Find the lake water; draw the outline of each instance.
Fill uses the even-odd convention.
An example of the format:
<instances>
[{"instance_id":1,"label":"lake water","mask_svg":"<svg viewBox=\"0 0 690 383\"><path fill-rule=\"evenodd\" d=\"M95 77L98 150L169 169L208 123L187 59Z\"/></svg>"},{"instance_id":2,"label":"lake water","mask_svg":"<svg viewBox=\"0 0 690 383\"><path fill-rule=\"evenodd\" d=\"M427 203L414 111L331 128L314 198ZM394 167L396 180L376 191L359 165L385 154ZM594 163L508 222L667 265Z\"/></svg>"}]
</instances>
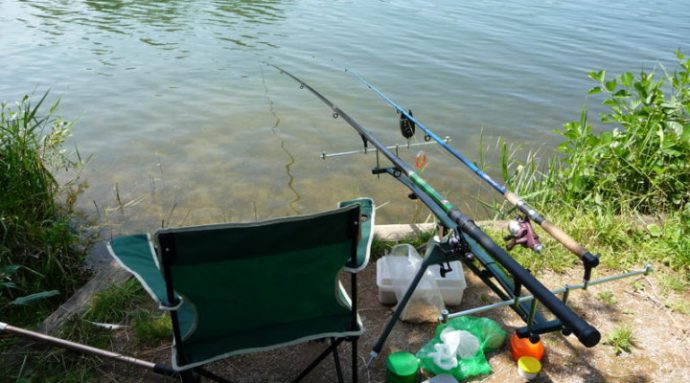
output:
<instances>
[{"instance_id":1,"label":"lake water","mask_svg":"<svg viewBox=\"0 0 690 383\"><path fill-rule=\"evenodd\" d=\"M403 222L425 220L428 212L407 198L407 191L392 179L372 176L373 155L320 160L319 153L359 149L362 140L340 119L334 121L328 108L293 81L261 63L267 61L283 66L312 85L388 143L402 143L394 111L343 70L350 67L363 75L441 136L451 136L453 146L469 157L477 159L481 130L490 149L489 165L496 176L496 140L500 137L526 150L537 148L548 157L560 138L553 131L577 116L582 105L599 103L584 96L591 84L586 72L605 68L609 73L654 68L661 64L673 66L675 50L690 51L690 2L681 1L441 1L207 0L46 0L32 1L0 0L0 99L13 102L28 92L38 97L50 88L52 99L61 98L60 114L76 123L72 140L82 153L93 155L83 174L91 186L81 198L81 206L117 231L153 229L161 224L174 225L263 218L312 212L333 207L339 200L367 195L385 206L378 211L379 222ZM492 196L472 175L437 148L426 148L430 163L423 176L460 207L476 211L476 198ZM403 158L412 162L417 150L403 152Z\"/></svg>"}]
</instances>

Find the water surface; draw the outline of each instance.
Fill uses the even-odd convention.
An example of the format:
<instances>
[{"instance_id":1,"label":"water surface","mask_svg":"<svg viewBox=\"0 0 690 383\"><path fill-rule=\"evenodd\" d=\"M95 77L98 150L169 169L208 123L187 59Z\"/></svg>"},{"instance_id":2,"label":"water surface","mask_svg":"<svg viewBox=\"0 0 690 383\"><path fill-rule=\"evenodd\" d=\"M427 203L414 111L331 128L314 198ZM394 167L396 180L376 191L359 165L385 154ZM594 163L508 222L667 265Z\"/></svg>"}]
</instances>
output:
<instances>
[{"instance_id":1,"label":"water surface","mask_svg":"<svg viewBox=\"0 0 690 383\"><path fill-rule=\"evenodd\" d=\"M553 131L577 116L591 84L585 72L604 68L613 74L673 64L673 50L690 51L690 3L669 1L581 2L559 1L353 1L105 0L0 1L0 98L11 102L32 91L37 96L50 88L52 97L61 99L60 114L77 122L71 142L83 153L93 155L83 175L91 185L80 201L82 206L119 230L130 231L155 228L163 222L173 225L262 218L317 211L335 206L339 200L366 195L388 205L379 210L379 222L424 220L429 213L406 199L407 192L393 180L369 175L375 157L368 155L322 161L319 153L354 149L362 145L358 136L342 120L333 120L327 107L286 77L261 63L269 60L302 77L388 143L401 143L394 111L342 69L354 68L442 136L452 136L452 145L471 158L476 158L481 130L487 143L494 144L499 136L524 148L539 148L548 157L559 138ZM490 196L475 178L438 149L426 149L431 163L423 175L460 207L474 209L477 195ZM413 160L417 150L404 153L404 159Z\"/></svg>"}]
</instances>

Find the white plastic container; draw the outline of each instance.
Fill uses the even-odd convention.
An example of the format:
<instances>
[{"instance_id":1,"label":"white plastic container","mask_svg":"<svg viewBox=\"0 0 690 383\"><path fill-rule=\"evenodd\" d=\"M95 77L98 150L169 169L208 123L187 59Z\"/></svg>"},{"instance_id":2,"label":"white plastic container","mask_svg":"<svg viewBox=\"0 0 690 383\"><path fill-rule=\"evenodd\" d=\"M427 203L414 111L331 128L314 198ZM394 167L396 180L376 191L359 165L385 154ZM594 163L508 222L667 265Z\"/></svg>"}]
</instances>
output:
<instances>
[{"instance_id":1,"label":"white plastic container","mask_svg":"<svg viewBox=\"0 0 690 383\"><path fill-rule=\"evenodd\" d=\"M395 276L400 276L402 272L407 272L408 261L406 256L409 251L416 251L411 245L398 245L393 248L390 254L380 258L376 264L378 295L379 302L383 304L395 304L397 301L394 286L396 282ZM462 266L461 261L454 261L449 263L453 271L446 274L445 278L441 276L440 272L441 268L440 265L433 265L429 267L439 288L445 305L458 305L462 302L463 293L466 287L466 283Z\"/></svg>"}]
</instances>

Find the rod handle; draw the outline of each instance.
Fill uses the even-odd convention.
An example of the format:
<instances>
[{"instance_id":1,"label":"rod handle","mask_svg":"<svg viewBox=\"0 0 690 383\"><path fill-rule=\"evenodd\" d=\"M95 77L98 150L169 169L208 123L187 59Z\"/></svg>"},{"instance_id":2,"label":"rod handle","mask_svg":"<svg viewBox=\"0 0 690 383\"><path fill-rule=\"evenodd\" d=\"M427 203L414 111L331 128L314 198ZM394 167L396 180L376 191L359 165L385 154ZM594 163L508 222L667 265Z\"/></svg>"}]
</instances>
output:
<instances>
[{"instance_id":1,"label":"rod handle","mask_svg":"<svg viewBox=\"0 0 690 383\"><path fill-rule=\"evenodd\" d=\"M503 196L512 204L525 214L533 221L539 224L545 231L562 244L570 251L582 258L588 251L570 236L551 222L543 217L534 209L528 205L516 194L507 190Z\"/></svg>"},{"instance_id":2,"label":"rod handle","mask_svg":"<svg viewBox=\"0 0 690 383\"><path fill-rule=\"evenodd\" d=\"M582 259L585 255L589 253L585 248L578 243L570 236L547 219L544 219L540 224L541 227L555 239L561 243L569 250L577 255Z\"/></svg>"}]
</instances>

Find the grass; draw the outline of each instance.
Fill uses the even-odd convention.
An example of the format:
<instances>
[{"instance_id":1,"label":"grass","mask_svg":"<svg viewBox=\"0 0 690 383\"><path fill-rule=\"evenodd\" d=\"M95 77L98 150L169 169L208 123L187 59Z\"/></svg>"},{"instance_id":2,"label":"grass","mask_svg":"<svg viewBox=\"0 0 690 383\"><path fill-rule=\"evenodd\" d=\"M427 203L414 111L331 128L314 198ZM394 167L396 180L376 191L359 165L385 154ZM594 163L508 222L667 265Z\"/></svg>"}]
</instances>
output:
<instances>
[{"instance_id":1,"label":"grass","mask_svg":"<svg viewBox=\"0 0 690 383\"><path fill-rule=\"evenodd\" d=\"M33 105L28 96L13 106L4 103L0 105L0 305L4 318L17 324L33 324L52 308L54 304L65 298L85 280L85 273L81 267L84 254L79 248L81 241L78 233L71 224L76 215L73 208L78 195L86 186L79 178L78 172L82 163L78 153L68 153L62 147L69 134L72 124L55 115L58 107L58 102L44 110L47 93ZM67 182L57 182L56 174L63 171L67 176Z\"/></svg>"},{"instance_id":2,"label":"grass","mask_svg":"<svg viewBox=\"0 0 690 383\"><path fill-rule=\"evenodd\" d=\"M163 340L170 340L173 329L172 331L172 324L169 315L155 315L148 311L138 311L134 316L133 331L137 345L148 346L158 344Z\"/></svg>"},{"instance_id":3,"label":"grass","mask_svg":"<svg viewBox=\"0 0 690 383\"><path fill-rule=\"evenodd\" d=\"M606 305L612 306L616 304L618 302L617 301L612 291L602 291L597 294L596 297L598 300Z\"/></svg>"},{"instance_id":4,"label":"grass","mask_svg":"<svg viewBox=\"0 0 690 383\"><path fill-rule=\"evenodd\" d=\"M144 347L156 346L164 342L169 342L172 337L172 328L169 316L164 313L154 313L154 307L145 291L135 279L130 279L120 284L114 285L97 294L82 314L69 320L57 330L56 336L100 348L135 356ZM9 362L0 366L0 376L20 382L73 382L96 381L103 379L102 363L99 358L84 354L80 354L57 348L49 347L44 349L33 347L18 355L2 355ZM11 341L16 344L16 338Z\"/></svg>"},{"instance_id":5,"label":"grass","mask_svg":"<svg viewBox=\"0 0 690 383\"><path fill-rule=\"evenodd\" d=\"M107 289L97 294L83 315L83 319L96 322L120 323L126 320L132 311L147 302L147 298L143 289L136 279L129 279L121 284L113 285Z\"/></svg>"},{"instance_id":6,"label":"grass","mask_svg":"<svg viewBox=\"0 0 690 383\"><path fill-rule=\"evenodd\" d=\"M633 334L632 328L628 326L615 327L611 332L609 332L604 343L605 344L613 347L616 354L618 355L624 352L630 353L632 347L634 343Z\"/></svg>"},{"instance_id":7,"label":"grass","mask_svg":"<svg viewBox=\"0 0 690 383\"><path fill-rule=\"evenodd\" d=\"M670 308L672 311L686 315L690 315L690 303L686 300L678 299L674 299L672 300L671 300L666 303L666 307Z\"/></svg>"},{"instance_id":8,"label":"grass","mask_svg":"<svg viewBox=\"0 0 690 383\"><path fill-rule=\"evenodd\" d=\"M686 290L690 288L690 281L687 274L667 274L660 278L659 279L660 283L663 288L669 290L677 292L681 292Z\"/></svg>"}]
</instances>

